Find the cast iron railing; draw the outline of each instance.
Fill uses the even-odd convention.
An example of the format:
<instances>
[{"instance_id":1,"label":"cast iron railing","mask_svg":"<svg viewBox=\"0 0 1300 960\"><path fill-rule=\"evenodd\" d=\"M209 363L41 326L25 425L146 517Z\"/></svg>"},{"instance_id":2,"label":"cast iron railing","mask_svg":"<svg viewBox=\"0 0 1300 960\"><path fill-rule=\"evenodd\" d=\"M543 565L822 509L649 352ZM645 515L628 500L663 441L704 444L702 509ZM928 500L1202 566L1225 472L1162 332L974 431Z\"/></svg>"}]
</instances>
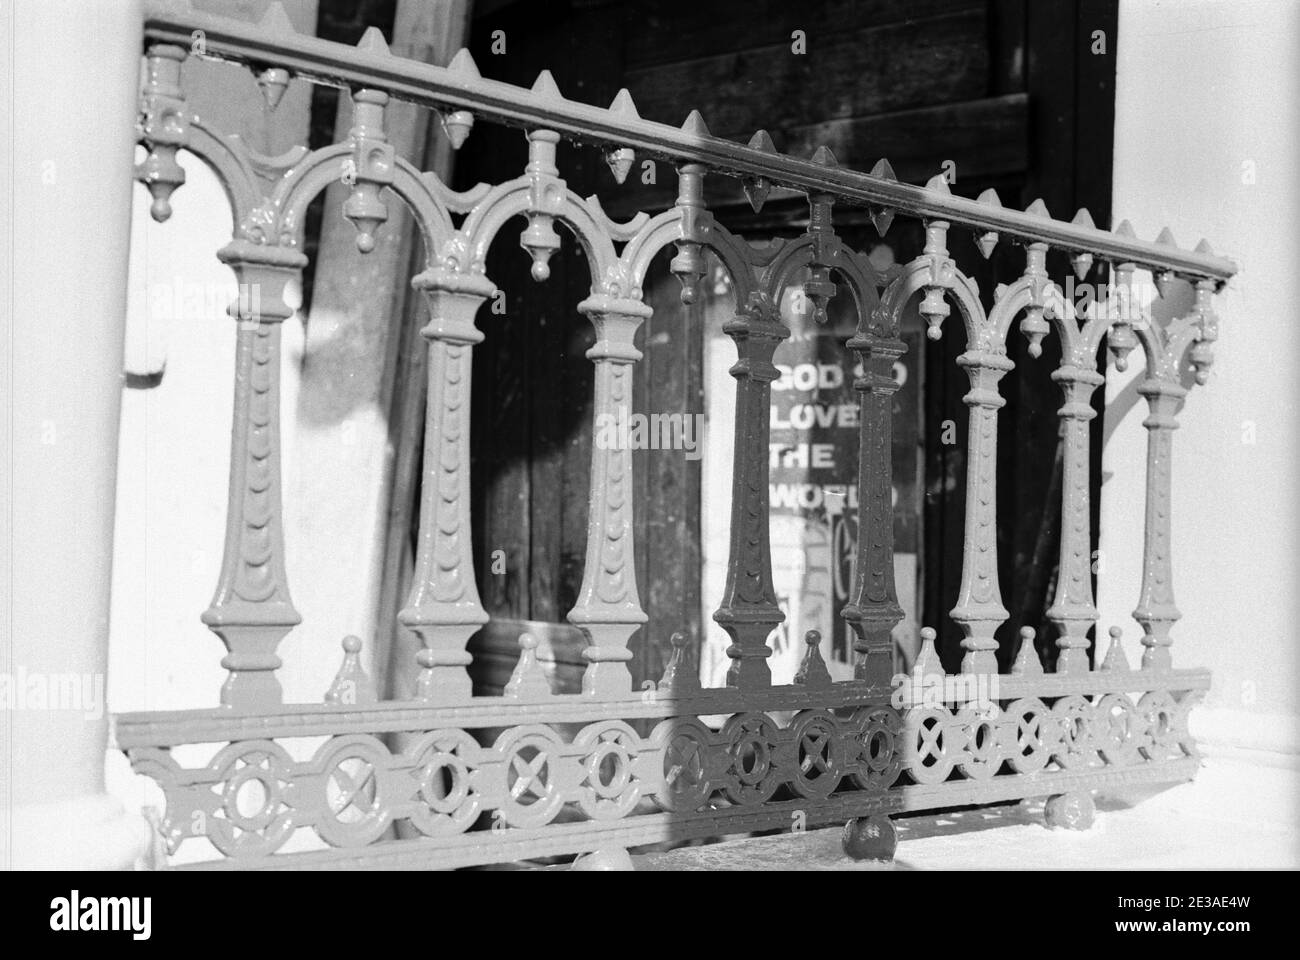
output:
<instances>
[{"instance_id":1,"label":"cast iron railing","mask_svg":"<svg viewBox=\"0 0 1300 960\"><path fill-rule=\"evenodd\" d=\"M887 834L892 813L1045 795L1083 803L1095 787L1191 779L1198 763L1186 714L1209 684L1208 672L1171 666L1170 445L1189 363L1204 384L1218 327L1210 300L1235 269L1203 244L1189 253L1164 234L1154 243L1095 228L1085 210L1064 224L1037 202L1024 212L1004 209L990 190L974 201L953 196L942 176L921 188L896 182L886 160L865 175L842 167L824 147L808 161L781 155L762 131L745 146L712 137L697 112L679 129L642 120L625 90L607 110L566 100L545 71L530 90L482 79L465 49L444 69L392 56L373 28L355 49L295 33L278 3L254 26L157 1L147 10L139 137L148 154L137 170L161 222L184 175L176 154L187 149L217 172L233 208L234 236L217 254L249 292L230 308L238 344L226 543L218 590L203 619L228 648L220 708L117 715L115 741L167 794L162 832L171 851L188 838L207 837L233 867L464 866L857 818ZM568 617L588 638L581 694L553 695L529 636L503 697L472 697L467 641L488 619L476 590L469 524L470 381L477 309L496 291L484 268L488 246L514 216L527 220L520 242L543 282L563 223L583 245L592 274L591 295L578 306L596 328L594 417L629 406L637 329L651 314L641 287L654 254L674 245L671 267L690 303L711 251L732 276L737 312L724 329L738 351L728 580L715 617L732 639L726 687L702 690L683 636L655 689L631 689L628 640L644 622L633 565L632 451L593 445L587 557L579 599ZM352 186L343 210L367 253L394 197L408 205L422 233L428 262L411 283L427 297L428 399L416 572L401 621L421 637L418 690L412 700L378 701L349 637L337 679L321 704L282 704L276 645L298 622L283 561L279 472L279 348L284 288L308 262L299 248L307 203L338 179ZM855 679L833 683L813 636L794 684L772 685L767 640L783 619L773 592L768 534L768 426L774 350L788 335L778 307L787 288L800 288L820 318L840 279L856 299L860 441L858 538L853 598L841 613L856 635ZM891 631L902 617L892 577L891 410L901 311L914 297L934 339L955 303L965 329L970 418L963 573L954 619L964 632L961 675L944 677L928 630L910 683L894 683ZM1059 579L1049 618L1059 631L1056 673L1044 674L1027 627L1010 673L998 676L995 631L1003 622L995 537L998 382L1013 366L1004 344L1016 318L1035 358L1053 329L1060 338L1064 470ZM1088 633L1097 626L1090 569L1089 427L1103 341L1120 364L1140 345L1147 361L1140 389L1149 402L1145 555L1137 618L1143 628L1141 668L1129 668L1114 628L1109 652L1091 669ZM292 75L349 88L356 112L343 142L268 158L208 126L186 106L180 66L192 54L243 63L255 72L272 109ZM391 97L436 109L455 147L479 120L516 125L527 131L527 163L519 179L458 193L396 155L384 132ZM621 183L636 157L671 161L679 174L678 200L669 211L618 223L567 187L554 162L561 136L597 146ZM806 194L811 218L802 238L755 246L722 228L702 202L705 175L740 176L755 207L778 185ZM915 260L883 276L834 232L834 206L865 203L881 233L896 214L922 220L926 246ZM950 227L972 230L985 257L1002 238L1025 247L1025 272L987 310L947 250ZM1165 325L1153 323L1128 298L1136 271L1151 271L1162 293L1178 280L1195 287L1191 311ZM1080 279L1108 267L1111 296L1081 312L1047 273L1049 249L1067 253ZM183 769L170 754L178 744L222 744L206 767ZM276 854L298 829L312 829L329 849ZM326 736L310 759L294 759L284 740Z\"/></svg>"}]
</instances>

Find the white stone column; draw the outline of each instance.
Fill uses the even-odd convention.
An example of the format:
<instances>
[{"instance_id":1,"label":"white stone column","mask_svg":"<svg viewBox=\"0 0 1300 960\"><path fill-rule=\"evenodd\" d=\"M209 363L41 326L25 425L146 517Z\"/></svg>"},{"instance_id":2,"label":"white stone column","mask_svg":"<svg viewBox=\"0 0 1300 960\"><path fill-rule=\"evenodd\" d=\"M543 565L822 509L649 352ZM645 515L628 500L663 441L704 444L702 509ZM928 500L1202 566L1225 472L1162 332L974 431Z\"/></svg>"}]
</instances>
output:
<instances>
[{"instance_id":1,"label":"white stone column","mask_svg":"<svg viewBox=\"0 0 1300 960\"><path fill-rule=\"evenodd\" d=\"M0 188L13 201L11 249L0 252L0 269L13 268L4 337L9 467L4 473L6 508L0 515L5 553L5 614L0 626L0 867L129 868L148 840L144 820L128 814L103 790L107 719L103 696L107 651L115 478L132 190L133 134L141 41L140 5L132 0L17 0L2 14L0 46L14 52L7 75L5 135L15 161Z\"/></svg>"}]
</instances>

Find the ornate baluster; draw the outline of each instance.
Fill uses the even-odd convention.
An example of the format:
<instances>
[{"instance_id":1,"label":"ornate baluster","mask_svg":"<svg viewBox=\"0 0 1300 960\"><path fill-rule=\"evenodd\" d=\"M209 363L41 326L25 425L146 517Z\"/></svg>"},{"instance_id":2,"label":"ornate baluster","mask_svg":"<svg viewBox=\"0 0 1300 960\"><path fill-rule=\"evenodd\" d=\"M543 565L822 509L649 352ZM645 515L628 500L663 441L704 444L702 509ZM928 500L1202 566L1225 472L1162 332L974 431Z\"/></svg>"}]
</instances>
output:
<instances>
[{"instance_id":1,"label":"ornate baluster","mask_svg":"<svg viewBox=\"0 0 1300 960\"><path fill-rule=\"evenodd\" d=\"M733 640L726 652L732 662L727 674L727 685L748 688L771 686L767 638L785 618L777 604L772 579L769 533L769 420L771 384L780 374L772 361L777 345L790 335L771 297L757 292L737 306L736 317L723 326L724 332L736 342L738 360L728 371L737 381L728 570L722 603L712 617ZM681 167L678 206L683 209L682 238L672 269L683 282L685 300L704 269L697 246L711 234L712 221L702 202L702 167L690 163Z\"/></svg>"},{"instance_id":2,"label":"ornate baluster","mask_svg":"<svg viewBox=\"0 0 1300 960\"><path fill-rule=\"evenodd\" d=\"M846 345L858 355L862 373L855 381L859 408L858 523L855 581L851 601L840 613L855 632L856 677L877 685L888 685L894 673L892 631L904 614L898 602L894 577L892 478L892 396L900 387L892 372L894 364L907 348L879 315L859 318L858 332Z\"/></svg>"},{"instance_id":3,"label":"ornate baluster","mask_svg":"<svg viewBox=\"0 0 1300 960\"><path fill-rule=\"evenodd\" d=\"M258 710L281 703L282 691L274 672L282 664L275 652L279 642L301 619L290 599L285 569L281 517L279 417L280 323L294 314L282 301L285 285L299 277L307 257L295 250L234 239L217 254L236 274L241 295L228 311L238 322L232 440L225 543L221 573L214 599L201 618L225 643L228 653L221 664L230 672L220 694L223 705Z\"/></svg>"},{"instance_id":4,"label":"ornate baluster","mask_svg":"<svg viewBox=\"0 0 1300 960\"><path fill-rule=\"evenodd\" d=\"M1095 343L1089 335L1068 338L1062 345L1062 364L1050 375L1062 388L1064 403L1058 412L1061 421L1064 455L1058 576L1056 594L1047 615L1058 631L1056 672L1063 674L1083 673L1089 669L1087 632L1095 625L1098 615L1092 591L1091 546L1090 465L1091 460L1090 425L1096 414L1091 404L1092 393L1105 379L1096 369ZM1042 258L1036 261L1041 268Z\"/></svg>"},{"instance_id":5,"label":"ornate baluster","mask_svg":"<svg viewBox=\"0 0 1300 960\"><path fill-rule=\"evenodd\" d=\"M1148 400L1149 416L1142 422L1148 433L1143 563L1140 601L1132 616L1144 627L1142 668L1167 669L1172 667L1170 630L1181 615L1174 602L1172 587L1172 569L1170 535L1172 435L1178 424L1176 414L1188 391L1178 383L1149 376L1137 389Z\"/></svg>"},{"instance_id":6,"label":"ornate baluster","mask_svg":"<svg viewBox=\"0 0 1300 960\"><path fill-rule=\"evenodd\" d=\"M437 269L418 274L411 283L427 297L430 320L420 332L428 342L428 381L419 534L412 592L398 619L418 635L424 647L416 657L422 669L417 686L418 699L452 701L470 698L473 686L465 668L473 661L466 648L469 639L489 618L479 599L474 573L470 521L470 439L472 347L484 338L473 322L478 308L495 289L486 277Z\"/></svg>"},{"instance_id":7,"label":"ornate baluster","mask_svg":"<svg viewBox=\"0 0 1300 960\"><path fill-rule=\"evenodd\" d=\"M609 444L609 424L625 423L631 412L633 364L643 356L632 344L638 326L653 313L649 307L636 301L594 296L578 306L594 324L598 339L586 355L595 362L595 401L586 558L582 585L575 605L566 618L582 630L589 643L582 653L588 664L583 677L583 694L612 697L629 692L632 679L626 664L633 656L626 644L646 618L639 601L634 562L632 464L632 451L621 435Z\"/></svg>"},{"instance_id":8,"label":"ornate baluster","mask_svg":"<svg viewBox=\"0 0 1300 960\"><path fill-rule=\"evenodd\" d=\"M949 613L965 633L961 645L966 651L961 664L963 673L997 673L995 629L1009 616L1001 601L997 559L996 520L997 410L1006 404L996 388L999 381L1014 365L995 338L996 322L987 322L979 328L978 337L956 361L967 372L972 388L962 399L969 408L967 475L962 577L957 605ZM946 249L946 223L928 223L926 252Z\"/></svg>"}]
</instances>

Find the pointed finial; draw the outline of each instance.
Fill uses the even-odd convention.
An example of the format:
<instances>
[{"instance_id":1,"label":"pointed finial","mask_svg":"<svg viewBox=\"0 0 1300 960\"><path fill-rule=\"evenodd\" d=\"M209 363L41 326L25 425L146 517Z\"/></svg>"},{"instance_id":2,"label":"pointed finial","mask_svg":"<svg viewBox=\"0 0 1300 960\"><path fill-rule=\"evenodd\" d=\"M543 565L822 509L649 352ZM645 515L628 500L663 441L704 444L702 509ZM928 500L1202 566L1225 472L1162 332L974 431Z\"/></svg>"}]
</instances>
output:
<instances>
[{"instance_id":1,"label":"pointed finial","mask_svg":"<svg viewBox=\"0 0 1300 960\"><path fill-rule=\"evenodd\" d=\"M742 188L751 207L756 214L760 212L770 193L771 185L765 178L742 178Z\"/></svg>"},{"instance_id":2,"label":"pointed finial","mask_svg":"<svg viewBox=\"0 0 1300 960\"><path fill-rule=\"evenodd\" d=\"M761 177L742 178L742 187L747 199L755 213L760 212L770 193L771 185L768 179ZM773 154L778 153L774 143L766 130L758 130L751 138L748 144L749 148L765 153Z\"/></svg>"},{"instance_id":3,"label":"pointed finial","mask_svg":"<svg viewBox=\"0 0 1300 960\"><path fill-rule=\"evenodd\" d=\"M951 195L948 180L944 173L934 175L926 182L926 189L935 191L942 194Z\"/></svg>"},{"instance_id":4,"label":"pointed finial","mask_svg":"<svg viewBox=\"0 0 1300 960\"><path fill-rule=\"evenodd\" d=\"M1122 647L1122 628L1113 625L1108 631L1111 639L1111 643L1100 669L1110 671L1130 671L1130 666Z\"/></svg>"},{"instance_id":5,"label":"pointed finial","mask_svg":"<svg viewBox=\"0 0 1300 960\"><path fill-rule=\"evenodd\" d=\"M472 129L475 119L470 111L458 110L444 115L441 122L444 131L453 150L459 150L466 140Z\"/></svg>"},{"instance_id":6,"label":"pointed finial","mask_svg":"<svg viewBox=\"0 0 1300 960\"><path fill-rule=\"evenodd\" d=\"M624 184L635 159L635 150L625 147L607 149L604 156L614 178L619 185Z\"/></svg>"},{"instance_id":7,"label":"pointed finial","mask_svg":"<svg viewBox=\"0 0 1300 960\"><path fill-rule=\"evenodd\" d=\"M921 629L920 634L922 645L912 668L912 673L923 677L937 674L942 676L945 672L935 647L937 635L933 628L926 627Z\"/></svg>"},{"instance_id":8,"label":"pointed finial","mask_svg":"<svg viewBox=\"0 0 1300 960\"><path fill-rule=\"evenodd\" d=\"M1050 213L1043 200L1040 198L1034 201L1026 208L1025 213L1030 216L1034 216L1040 218L1051 219Z\"/></svg>"},{"instance_id":9,"label":"pointed finial","mask_svg":"<svg viewBox=\"0 0 1300 960\"><path fill-rule=\"evenodd\" d=\"M1207 240L1203 238L1199 242L1195 248L1196 253L1210 256L1214 255L1214 252Z\"/></svg>"},{"instance_id":10,"label":"pointed finial","mask_svg":"<svg viewBox=\"0 0 1300 960\"><path fill-rule=\"evenodd\" d=\"M608 109L613 114L627 119L640 118L632 96L627 88L621 88L618 92Z\"/></svg>"},{"instance_id":11,"label":"pointed finial","mask_svg":"<svg viewBox=\"0 0 1300 960\"><path fill-rule=\"evenodd\" d=\"M531 634L526 632L521 634L518 641L521 648L520 656L510 678L503 691L505 697L517 699L532 699L549 696L551 692L550 684L536 655L537 639Z\"/></svg>"},{"instance_id":12,"label":"pointed finial","mask_svg":"<svg viewBox=\"0 0 1300 960\"><path fill-rule=\"evenodd\" d=\"M894 216L894 211L887 207L869 206L869 216L879 236L884 237L893 222ZM881 179L897 183L897 177L892 167L886 158L881 158L872 168L871 175Z\"/></svg>"},{"instance_id":13,"label":"pointed finial","mask_svg":"<svg viewBox=\"0 0 1300 960\"><path fill-rule=\"evenodd\" d=\"M805 635L806 650L803 660L794 677L794 683L811 688L819 688L831 686L832 679L820 650L821 634L815 630L808 630Z\"/></svg>"},{"instance_id":14,"label":"pointed finial","mask_svg":"<svg viewBox=\"0 0 1300 960\"><path fill-rule=\"evenodd\" d=\"M985 259L989 258L999 242L999 235L995 230L976 235L975 242L980 252ZM992 189L986 189L977 197L977 202L987 206L998 208L1003 206L997 193Z\"/></svg>"},{"instance_id":15,"label":"pointed finial","mask_svg":"<svg viewBox=\"0 0 1300 960\"><path fill-rule=\"evenodd\" d=\"M811 162L826 166L838 166L838 161L829 147L822 145L817 148L811 159Z\"/></svg>"},{"instance_id":16,"label":"pointed finial","mask_svg":"<svg viewBox=\"0 0 1300 960\"><path fill-rule=\"evenodd\" d=\"M258 23L258 27L261 32L272 34L292 34L297 32L288 14L280 0L274 0L268 7Z\"/></svg>"},{"instance_id":17,"label":"pointed finial","mask_svg":"<svg viewBox=\"0 0 1300 960\"><path fill-rule=\"evenodd\" d=\"M448 71L470 78L480 78L481 74L473 57L468 48L460 48L447 65Z\"/></svg>"},{"instance_id":18,"label":"pointed finial","mask_svg":"<svg viewBox=\"0 0 1300 960\"><path fill-rule=\"evenodd\" d=\"M531 88L532 93L548 98L562 100L564 99L552 74L548 69L542 69Z\"/></svg>"},{"instance_id":19,"label":"pointed finial","mask_svg":"<svg viewBox=\"0 0 1300 960\"><path fill-rule=\"evenodd\" d=\"M1092 254L1085 252L1079 252L1071 256L1071 262L1075 275L1082 282L1093 266L1094 260ZM1087 208L1080 208L1071 222L1076 226L1087 229L1095 229L1095 224Z\"/></svg>"},{"instance_id":20,"label":"pointed finial","mask_svg":"<svg viewBox=\"0 0 1300 960\"><path fill-rule=\"evenodd\" d=\"M362 52L378 56L392 56L389 46L381 30L377 27L372 26L367 28L357 45L357 49Z\"/></svg>"},{"instance_id":21,"label":"pointed finial","mask_svg":"<svg viewBox=\"0 0 1300 960\"><path fill-rule=\"evenodd\" d=\"M1011 669L1012 675L1023 676L1037 676L1043 674L1043 669L1035 644L1036 631L1031 627L1025 626L1020 629L1019 633L1021 640L1020 647Z\"/></svg>"},{"instance_id":22,"label":"pointed finial","mask_svg":"<svg viewBox=\"0 0 1300 960\"><path fill-rule=\"evenodd\" d=\"M1164 226L1155 241L1158 244L1177 247L1177 243L1169 227Z\"/></svg>"},{"instance_id":23,"label":"pointed finial","mask_svg":"<svg viewBox=\"0 0 1300 960\"><path fill-rule=\"evenodd\" d=\"M706 125L702 116L698 110L692 110L681 128L684 132L694 136L704 138L712 136Z\"/></svg>"},{"instance_id":24,"label":"pointed finial","mask_svg":"<svg viewBox=\"0 0 1300 960\"><path fill-rule=\"evenodd\" d=\"M1112 231L1118 236L1136 240L1136 234L1130 222L1126 219L1121 221L1119 225Z\"/></svg>"},{"instance_id":25,"label":"pointed finial","mask_svg":"<svg viewBox=\"0 0 1300 960\"><path fill-rule=\"evenodd\" d=\"M774 154L778 152L772 139L768 132L764 129L759 129L751 138L748 144L748 148L767 153Z\"/></svg>"},{"instance_id":26,"label":"pointed finial","mask_svg":"<svg viewBox=\"0 0 1300 960\"><path fill-rule=\"evenodd\" d=\"M377 698L369 677L361 666L359 655L363 642L355 635L348 635L342 641L344 657L339 669L324 699L327 704L349 706L374 703Z\"/></svg>"},{"instance_id":27,"label":"pointed finial","mask_svg":"<svg viewBox=\"0 0 1300 960\"><path fill-rule=\"evenodd\" d=\"M670 640L672 651L658 686L660 690L667 690L671 696L683 696L700 691L700 683L698 675L690 667L687 649L688 640L685 634L679 631L672 634Z\"/></svg>"},{"instance_id":28,"label":"pointed finial","mask_svg":"<svg viewBox=\"0 0 1300 960\"><path fill-rule=\"evenodd\" d=\"M269 111L274 111L282 100L290 80L290 74L288 70L281 68L268 68L257 74L257 82L265 103Z\"/></svg>"}]
</instances>

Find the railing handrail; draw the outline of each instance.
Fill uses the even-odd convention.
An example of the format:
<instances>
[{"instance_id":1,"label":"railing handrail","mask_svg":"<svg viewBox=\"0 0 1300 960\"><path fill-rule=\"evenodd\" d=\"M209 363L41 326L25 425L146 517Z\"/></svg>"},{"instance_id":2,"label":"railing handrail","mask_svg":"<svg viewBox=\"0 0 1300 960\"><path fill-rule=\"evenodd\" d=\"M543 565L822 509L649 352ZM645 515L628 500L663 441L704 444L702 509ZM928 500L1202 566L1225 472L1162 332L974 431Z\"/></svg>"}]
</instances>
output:
<instances>
[{"instance_id":1,"label":"railing handrail","mask_svg":"<svg viewBox=\"0 0 1300 960\"><path fill-rule=\"evenodd\" d=\"M506 124L549 129L579 141L601 143L683 163L698 163L727 175L752 178L810 193L829 193L852 203L883 207L924 219L948 221L979 232L998 234L1075 253L1088 253L1107 260L1224 284L1238 269L1232 260L1209 253L1207 244L1189 252L1169 243L1145 241L1104 230L988 204L846 168L759 149L711 135L695 113L681 129L638 117L634 110L616 111L566 99L552 85L542 84L532 90L480 77L475 69L453 69L298 34L275 4L260 26L194 10L179 0L147 0L143 31L147 43L173 43L190 49L196 31L202 31L204 57L286 68L302 78L333 85L381 88L396 98L439 110L468 110Z\"/></svg>"}]
</instances>

